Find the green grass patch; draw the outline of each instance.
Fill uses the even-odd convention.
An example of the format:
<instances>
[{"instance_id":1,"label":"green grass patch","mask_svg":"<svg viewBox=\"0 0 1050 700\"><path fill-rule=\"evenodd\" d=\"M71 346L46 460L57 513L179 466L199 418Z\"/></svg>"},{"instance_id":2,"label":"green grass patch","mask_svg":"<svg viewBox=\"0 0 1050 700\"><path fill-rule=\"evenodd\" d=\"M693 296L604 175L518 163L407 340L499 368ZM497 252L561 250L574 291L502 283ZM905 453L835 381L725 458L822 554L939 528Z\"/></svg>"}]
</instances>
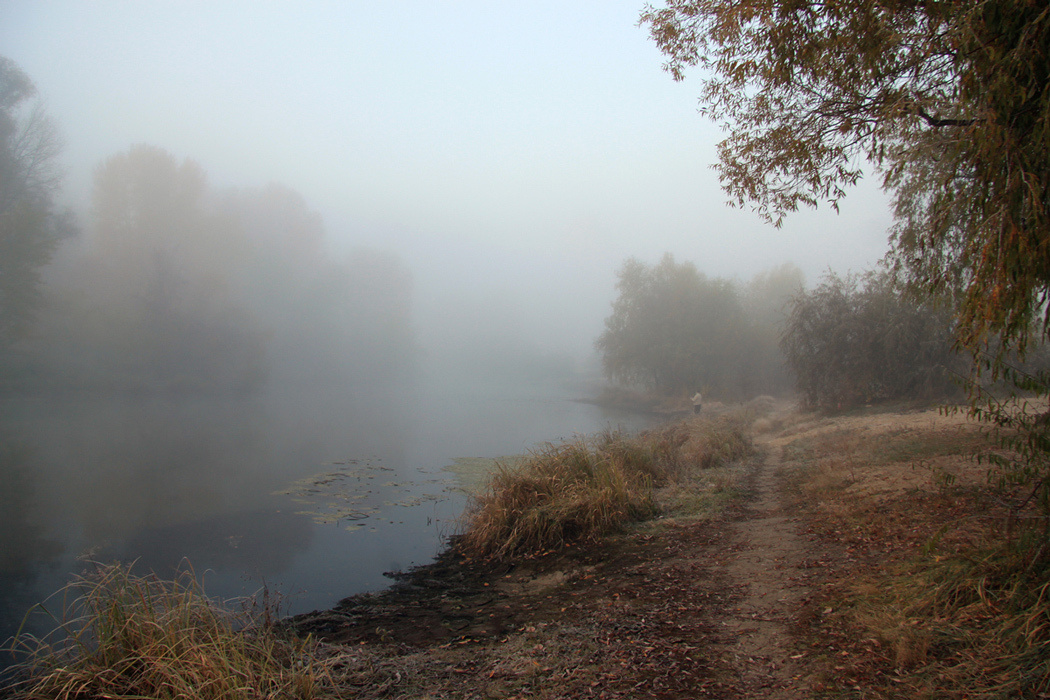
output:
<instances>
[{"instance_id":1,"label":"green grass patch","mask_svg":"<svg viewBox=\"0 0 1050 700\"><path fill-rule=\"evenodd\" d=\"M519 455L494 458L487 458L467 457L455 458L452 463L443 469L455 475L461 489L466 493L472 495L482 493L490 482L493 475L503 468L513 468L522 457Z\"/></svg>"},{"instance_id":2,"label":"green grass patch","mask_svg":"<svg viewBox=\"0 0 1050 700\"><path fill-rule=\"evenodd\" d=\"M729 506L745 494L742 486L743 470L731 465L709 469L688 478L684 477L656 491L656 498L661 513L660 524L671 522L679 523L711 519L718 516Z\"/></svg>"}]
</instances>

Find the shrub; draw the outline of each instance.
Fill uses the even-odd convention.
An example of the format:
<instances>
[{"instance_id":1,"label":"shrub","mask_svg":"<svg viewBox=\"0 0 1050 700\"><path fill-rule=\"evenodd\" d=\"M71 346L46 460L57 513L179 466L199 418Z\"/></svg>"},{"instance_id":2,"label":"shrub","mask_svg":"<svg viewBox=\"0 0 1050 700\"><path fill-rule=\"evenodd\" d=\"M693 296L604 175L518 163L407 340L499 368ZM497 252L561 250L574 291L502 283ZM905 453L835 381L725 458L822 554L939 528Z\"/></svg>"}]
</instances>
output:
<instances>
[{"instance_id":1,"label":"shrub","mask_svg":"<svg viewBox=\"0 0 1050 700\"><path fill-rule=\"evenodd\" d=\"M539 554L578 540L595 539L627 523L656 513L652 489L676 478L684 470L718 466L751 454L751 443L742 426L726 422L714 423L701 419L673 425L632 438L610 431L590 440L580 438L561 444L547 444L528 455L512 469L502 465L485 492L475 498L468 512L466 529L458 544L465 553L498 559Z\"/></svg>"},{"instance_id":2,"label":"shrub","mask_svg":"<svg viewBox=\"0 0 1050 700\"><path fill-rule=\"evenodd\" d=\"M884 400L918 399L937 400L960 393L956 378L965 375L968 364L954 349L953 324L949 312L932 302L919 302L895 285L888 272L870 272L863 276L840 277L830 272L815 289L801 294L793 300L781 347L796 378L796 386L804 403L812 408L828 409L843 408Z\"/></svg>"}]
</instances>

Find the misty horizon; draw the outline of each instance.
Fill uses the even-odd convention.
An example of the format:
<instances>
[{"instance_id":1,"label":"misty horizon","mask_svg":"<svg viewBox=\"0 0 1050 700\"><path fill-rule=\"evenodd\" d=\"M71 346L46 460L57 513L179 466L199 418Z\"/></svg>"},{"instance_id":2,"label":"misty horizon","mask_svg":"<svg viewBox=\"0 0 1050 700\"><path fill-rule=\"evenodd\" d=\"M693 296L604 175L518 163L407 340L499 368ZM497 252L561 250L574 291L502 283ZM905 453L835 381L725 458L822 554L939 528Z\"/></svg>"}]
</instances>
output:
<instances>
[{"instance_id":1,"label":"misty horizon","mask_svg":"<svg viewBox=\"0 0 1050 700\"><path fill-rule=\"evenodd\" d=\"M785 262L795 263L812 281L829 269L842 273L868 269L886 252L889 209L874 183L863 184L837 215L827 209L800 212L777 231L748 211L728 208L711 168L720 132L696 113L695 85L675 83L661 68L662 57L636 22L641 8L634 2L566 7L549 3L502 9L483 4L458 7L306 4L295 11L219 4L15 3L0 7L0 44L33 80L66 145L58 161L66 174L61 195L83 221L89 216L93 174L106 159L142 143L199 163L215 191L245 191L278 183L298 193L324 224L326 248L336 260L361 247L397 257L413 277L415 327L436 346L455 342L443 332L442 311L467 304L503 306L510 336L539 350L587 361L615 295L615 272L627 257L654 262L667 252L695 263L705 274L743 281ZM494 315L479 307L479 330L495 324Z\"/></svg>"}]
</instances>

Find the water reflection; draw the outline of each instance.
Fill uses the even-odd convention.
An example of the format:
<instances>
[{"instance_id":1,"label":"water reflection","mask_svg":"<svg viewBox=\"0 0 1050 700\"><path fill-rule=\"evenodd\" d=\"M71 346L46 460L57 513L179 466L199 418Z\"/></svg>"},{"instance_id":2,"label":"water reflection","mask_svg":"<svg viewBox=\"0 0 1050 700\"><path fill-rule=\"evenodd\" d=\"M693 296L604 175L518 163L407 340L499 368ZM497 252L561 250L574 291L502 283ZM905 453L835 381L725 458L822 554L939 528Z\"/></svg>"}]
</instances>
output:
<instances>
[{"instance_id":1,"label":"water reflection","mask_svg":"<svg viewBox=\"0 0 1050 700\"><path fill-rule=\"evenodd\" d=\"M136 560L138 567L169 576L183 559L193 565L202 564L216 574L241 576L258 580L283 573L289 569L297 553L310 547L313 536L313 525L307 518L270 509L224 515L173 525L145 528L127 539L112 554L119 560Z\"/></svg>"},{"instance_id":2,"label":"water reflection","mask_svg":"<svg viewBox=\"0 0 1050 700\"><path fill-rule=\"evenodd\" d=\"M85 564L78 559L137 561L137 567L166 576L188 561L203 579L209 593L221 597L251 594L264 584L288 596L288 613L325 607L350 594L386 585L383 573L429 561L452 530L466 499L445 467L458 457L493 457L521 452L541 442L599 430L610 422L640 427L640 418L605 413L546 387L469 386L461 382L433 383L407 391L368 395L326 387L299 393L271 392L252 399L222 400L144 397L8 399L0 404L0 422L6 435L0 453L0 638L10 635L25 609L60 587Z\"/></svg>"},{"instance_id":3,"label":"water reflection","mask_svg":"<svg viewBox=\"0 0 1050 700\"><path fill-rule=\"evenodd\" d=\"M0 638L6 637L6 632L17 628L26 610L40 599L35 582L62 552L62 543L48 535L46 512L39 496L40 473L34 460L34 451L23 441L13 439L3 431L0 435L0 533Z\"/></svg>"},{"instance_id":4,"label":"water reflection","mask_svg":"<svg viewBox=\"0 0 1050 700\"><path fill-rule=\"evenodd\" d=\"M33 451L25 443L0 435L0 483L3 487L0 491L0 530L3 546L0 550L0 575L21 572L31 568L34 563L51 559L61 552L61 544L47 537L44 517L38 501L39 473L33 461Z\"/></svg>"}]
</instances>

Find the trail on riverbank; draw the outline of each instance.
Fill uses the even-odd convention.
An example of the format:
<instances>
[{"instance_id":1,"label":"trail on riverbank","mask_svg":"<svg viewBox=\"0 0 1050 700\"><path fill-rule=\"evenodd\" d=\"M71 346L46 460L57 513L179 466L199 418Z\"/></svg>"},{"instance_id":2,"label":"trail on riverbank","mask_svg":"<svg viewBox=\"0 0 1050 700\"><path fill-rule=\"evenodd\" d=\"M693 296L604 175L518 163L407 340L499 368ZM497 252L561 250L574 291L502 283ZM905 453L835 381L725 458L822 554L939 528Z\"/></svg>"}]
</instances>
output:
<instances>
[{"instance_id":1,"label":"trail on riverbank","mask_svg":"<svg viewBox=\"0 0 1050 700\"><path fill-rule=\"evenodd\" d=\"M772 410L751 422L754 448L745 459L700 468L701 460L689 459L677 478L654 491L658 515L601 538L516 558L468 557L455 542L432 564L394 574L390 590L348 598L333 608L285 620L275 631L310 639L296 665L310 666L316 697L393 698L707 698L745 700L866 697L901 700L917 697L1050 697L1050 667L1042 650L1050 647L1050 607L1027 606L1035 611L1018 616L1002 592L985 585L1006 560L971 556L989 545L1004 514L973 455L988 446L988 435L961 414L928 410L827 416ZM680 447L705 428L703 416L673 426L661 437ZM956 598L930 602L930 592L936 585ZM970 581L982 586L980 598L964 599ZM1024 640L1003 635L1020 624L1027 625Z\"/></svg>"},{"instance_id":2,"label":"trail on riverbank","mask_svg":"<svg viewBox=\"0 0 1050 700\"><path fill-rule=\"evenodd\" d=\"M956 517L981 479L971 455L987 438L962 415L945 415L933 410L828 417L785 410L755 421L756 456L721 469L697 471L690 479L658 494L664 513L602 541L499 565L464 559L450 552L433 565L405 573L391 592L349 599L333 610L299 619L299 629L328 641L343 681L355 685L358 697L717 698L787 700L865 692L877 697L906 697L918 654L910 619L893 629L858 632L856 611L846 613L861 585L871 591L895 563L917 556L946 518Z\"/></svg>"},{"instance_id":3,"label":"trail on riverbank","mask_svg":"<svg viewBox=\"0 0 1050 700\"><path fill-rule=\"evenodd\" d=\"M781 490L780 447L762 439L759 443L763 458L749 474L750 497L728 529L728 538L715 552L728 580L739 589L739 601L720 622L728 636L723 648L741 682L742 697L761 697L777 700L801 697L806 675L805 655L797 651L798 642L792 631L799 625L803 603L811 598L807 569L807 543L801 534L796 515L786 506Z\"/></svg>"},{"instance_id":4,"label":"trail on riverbank","mask_svg":"<svg viewBox=\"0 0 1050 700\"><path fill-rule=\"evenodd\" d=\"M807 670L794 631L810 597L807 543L780 495L779 447L758 441L759 453L750 460L697 476L695 483L677 485L672 499L696 504L718 493L731 506L716 512L683 508L610 538L600 546L578 547L496 567L447 555L433 565L402 574L393 591L349 599L333 610L298 619L298 628L334 644L333 653L344 655L344 670L358 675L361 697L431 696L454 697L641 697L802 698Z\"/></svg>"}]
</instances>

